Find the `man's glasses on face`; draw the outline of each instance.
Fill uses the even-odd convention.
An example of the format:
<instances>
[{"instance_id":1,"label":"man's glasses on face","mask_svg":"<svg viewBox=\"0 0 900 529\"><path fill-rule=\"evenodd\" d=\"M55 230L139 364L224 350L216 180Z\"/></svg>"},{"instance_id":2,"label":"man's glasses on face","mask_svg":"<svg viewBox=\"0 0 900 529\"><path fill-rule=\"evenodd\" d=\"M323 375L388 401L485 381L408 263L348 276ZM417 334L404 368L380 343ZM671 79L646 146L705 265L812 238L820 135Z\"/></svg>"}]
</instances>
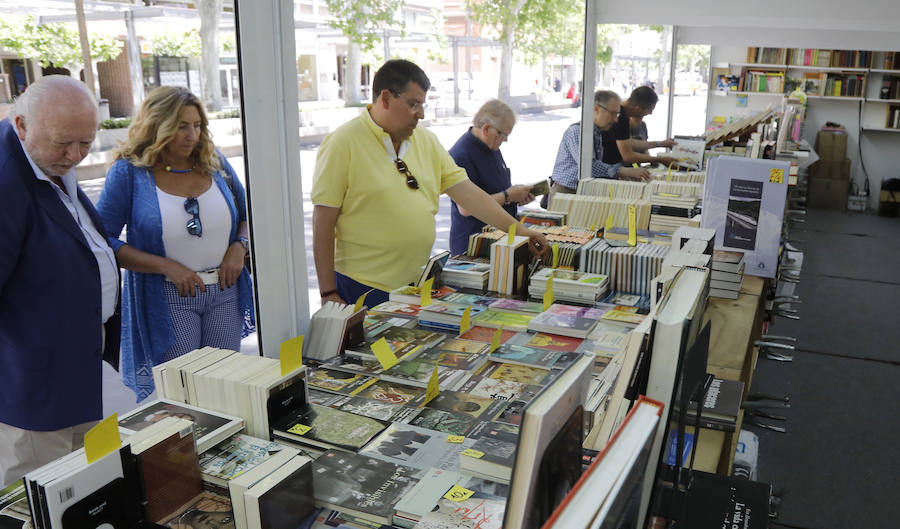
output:
<instances>
[{"instance_id":1,"label":"man's glasses on face","mask_svg":"<svg viewBox=\"0 0 900 529\"><path fill-rule=\"evenodd\" d=\"M606 107L602 105L598 104L594 104L598 107L603 109L609 113L612 117L617 118L619 114L619 112L613 112Z\"/></svg>"},{"instance_id":2,"label":"man's glasses on face","mask_svg":"<svg viewBox=\"0 0 900 529\"><path fill-rule=\"evenodd\" d=\"M508 140L509 136L511 134L511 130L510 132L505 132L497 127L492 125L491 126L498 134L503 140Z\"/></svg>"},{"instance_id":3,"label":"man's glasses on face","mask_svg":"<svg viewBox=\"0 0 900 529\"><path fill-rule=\"evenodd\" d=\"M417 113L421 110L423 113L428 107L427 103L423 102L413 99L401 94L394 93L393 96L404 101L413 113Z\"/></svg>"},{"instance_id":4,"label":"man's glasses on face","mask_svg":"<svg viewBox=\"0 0 900 529\"><path fill-rule=\"evenodd\" d=\"M409 188L416 191L419 187L418 181L412 174L409 170L408 167L402 159L398 158L395 161L395 165L397 169L402 175L406 177L406 183Z\"/></svg>"}]
</instances>

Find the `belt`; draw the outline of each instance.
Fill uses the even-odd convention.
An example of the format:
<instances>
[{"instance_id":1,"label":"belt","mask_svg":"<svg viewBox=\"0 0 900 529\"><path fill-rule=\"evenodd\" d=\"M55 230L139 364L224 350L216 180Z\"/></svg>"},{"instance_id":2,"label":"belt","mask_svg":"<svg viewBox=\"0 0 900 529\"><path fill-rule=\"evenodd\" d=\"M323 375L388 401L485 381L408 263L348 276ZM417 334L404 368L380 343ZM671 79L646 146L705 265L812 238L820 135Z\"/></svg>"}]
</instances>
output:
<instances>
[{"instance_id":1,"label":"belt","mask_svg":"<svg viewBox=\"0 0 900 529\"><path fill-rule=\"evenodd\" d=\"M218 284L219 280L219 268L213 268L207 270L194 272L202 279L203 284L207 285L214 284ZM171 282L167 277L166 280Z\"/></svg>"}]
</instances>

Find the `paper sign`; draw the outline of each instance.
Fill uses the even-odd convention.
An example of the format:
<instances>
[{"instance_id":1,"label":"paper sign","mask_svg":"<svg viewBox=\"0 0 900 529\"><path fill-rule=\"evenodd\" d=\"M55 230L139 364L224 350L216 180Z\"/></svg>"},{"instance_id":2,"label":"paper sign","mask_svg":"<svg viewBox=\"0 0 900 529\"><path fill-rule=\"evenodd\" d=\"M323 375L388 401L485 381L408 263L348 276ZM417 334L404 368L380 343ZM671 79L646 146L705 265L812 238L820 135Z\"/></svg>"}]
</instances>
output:
<instances>
[{"instance_id":1,"label":"paper sign","mask_svg":"<svg viewBox=\"0 0 900 529\"><path fill-rule=\"evenodd\" d=\"M447 442L450 443L455 443L459 444L464 442L465 438L464 436L454 435L448 435L447 438Z\"/></svg>"},{"instance_id":2,"label":"paper sign","mask_svg":"<svg viewBox=\"0 0 900 529\"><path fill-rule=\"evenodd\" d=\"M460 334L464 333L471 328L471 311L472 307L468 306L464 311L461 317L460 326Z\"/></svg>"},{"instance_id":3,"label":"paper sign","mask_svg":"<svg viewBox=\"0 0 900 529\"><path fill-rule=\"evenodd\" d=\"M287 432L298 435L304 435L309 432L312 428L309 426L301 424L297 424L288 429Z\"/></svg>"},{"instance_id":4,"label":"paper sign","mask_svg":"<svg viewBox=\"0 0 900 529\"><path fill-rule=\"evenodd\" d=\"M549 277L548 276L546 288L543 298L543 310L546 311L550 308L554 300L553 285L553 276Z\"/></svg>"},{"instance_id":5,"label":"paper sign","mask_svg":"<svg viewBox=\"0 0 900 529\"><path fill-rule=\"evenodd\" d=\"M98 424L86 432L84 436L84 446L88 464L92 463L115 450L118 450L121 446L121 440L117 422L117 412L99 422Z\"/></svg>"},{"instance_id":6,"label":"paper sign","mask_svg":"<svg viewBox=\"0 0 900 529\"><path fill-rule=\"evenodd\" d=\"M474 494L473 490L466 489L458 485L454 485L443 497L451 501L457 502L461 502L469 498Z\"/></svg>"},{"instance_id":7,"label":"paper sign","mask_svg":"<svg viewBox=\"0 0 900 529\"><path fill-rule=\"evenodd\" d=\"M467 449L462 451L461 454L464 455L478 459L483 457L484 456L484 452L477 450L469 448Z\"/></svg>"},{"instance_id":8,"label":"paper sign","mask_svg":"<svg viewBox=\"0 0 900 529\"><path fill-rule=\"evenodd\" d=\"M386 370L398 364L399 362L394 353L391 349L384 336L371 345L371 350L378 360L384 370Z\"/></svg>"},{"instance_id":9,"label":"paper sign","mask_svg":"<svg viewBox=\"0 0 900 529\"><path fill-rule=\"evenodd\" d=\"M508 235L508 244L513 245L516 234L516 227L517 225L515 223L510 225L507 231Z\"/></svg>"},{"instance_id":10,"label":"paper sign","mask_svg":"<svg viewBox=\"0 0 900 529\"><path fill-rule=\"evenodd\" d=\"M364 305L365 299L368 293L375 289L370 289L370 290L362 294L357 300L354 307L354 313L355 313L362 309Z\"/></svg>"},{"instance_id":11,"label":"paper sign","mask_svg":"<svg viewBox=\"0 0 900 529\"><path fill-rule=\"evenodd\" d=\"M281 375L284 376L298 368L302 365L302 347L304 338L302 335L283 342L280 347L280 355Z\"/></svg>"},{"instance_id":12,"label":"paper sign","mask_svg":"<svg viewBox=\"0 0 900 529\"><path fill-rule=\"evenodd\" d=\"M636 209L634 205L628 205L628 242L629 246L636 246Z\"/></svg>"},{"instance_id":13,"label":"paper sign","mask_svg":"<svg viewBox=\"0 0 900 529\"><path fill-rule=\"evenodd\" d=\"M774 168L770 170L770 174L769 183L776 183L781 184L784 180L784 169L779 169Z\"/></svg>"},{"instance_id":14,"label":"paper sign","mask_svg":"<svg viewBox=\"0 0 900 529\"><path fill-rule=\"evenodd\" d=\"M426 280L421 287L420 298L420 306L425 307L432 304L431 296L431 292L434 280L434 278L432 277Z\"/></svg>"},{"instance_id":15,"label":"paper sign","mask_svg":"<svg viewBox=\"0 0 900 529\"><path fill-rule=\"evenodd\" d=\"M551 247L552 253L552 268L557 268L558 266L558 261L559 247L558 243L553 243Z\"/></svg>"},{"instance_id":16,"label":"paper sign","mask_svg":"<svg viewBox=\"0 0 900 529\"><path fill-rule=\"evenodd\" d=\"M612 213L610 213L607 218L606 221L604 231L604 238L608 239L610 234L613 227L613 222L614 222Z\"/></svg>"},{"instance_id":17,"label":"paper sign","mask_svg":"<svg viewBox=\"0 0 900 529\"><path fill-rule=\"evenodd\" d=\"M434 366L430 377L428 383L425 394L423 405L427 403L439 394L439 386L437 366Z\"/></svg>"},{"instance_id":18,"label":"paper sign","mask_svg":"<svg viewBox=\"0 0 900 529\"><path fill-rule=\"evenodd\" d=\"M492 340L489 352L493 352L501 345L502 333L503 325L501 324L496 330L492 339Z\"/></svg>"}]
</instances>

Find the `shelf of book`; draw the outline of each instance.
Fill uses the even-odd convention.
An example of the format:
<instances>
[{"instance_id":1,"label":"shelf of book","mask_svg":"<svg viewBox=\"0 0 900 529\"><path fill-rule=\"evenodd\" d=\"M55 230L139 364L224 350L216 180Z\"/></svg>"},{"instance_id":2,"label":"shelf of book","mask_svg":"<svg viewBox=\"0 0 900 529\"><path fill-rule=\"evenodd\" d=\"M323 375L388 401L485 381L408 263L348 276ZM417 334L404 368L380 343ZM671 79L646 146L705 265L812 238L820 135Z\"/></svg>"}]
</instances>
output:
<instances>
[{"instance_id":1,"label":"shelf of book","mask_svg":"<svg viewBox=\"0 0 900 529\"><path fill-rule=\"evenodd\" d=\"M870 98L866 98L866 102L869 103L881 103L900 104L900 99L890 99Z\"/></svg>"},{"instance_id":2,"label":"shelf of book","mask_svg":"<svg viewBox=\"0 0 900 529\"><path fill-rule=\"evenodd\" d=\"M830 100L853 101L864 101L864 97L842 96L831 96L811 95L807 95L807 99L819 99Z\"/></svg>"},{"instance_id":3,"label":"shelf of book","mask_svg":"<svg viewBox=\"0 0 900 529\"><path fill-rule=\"evenodd\" d=\"M869 69L870 74L871 73L876 73L891 74L900 75L900 70L886 69L873 69Z\"/></svg>"},{"instance_id":4,"label":"shelf of book","mask_svg":"<svg viewBox=\"0 0 900 529\"><path fill-rule=\"evenodd\" d=\"M713 95L721 96L736 95L742 95L765 96L776 97L780 98L784 97L784 93L774 92L743 91L736 91L714 90Z\"/></svg>"},{"instance_id":5,"label":"shelf of book","mask_svg":"<svg viewBox=\"0 0 900 529\"><path fill-rule=\"evenodd\" d=\"M729 66L734 67L744 67L756 69L764 69L783 70L788 67L784 64L775 64L753 63L729 63Z\"/></svg>"},{"instance_id":6,"label":"shelf of book","mask_svg":"<svg viewBox=\"0 0 900 529\"><path fill-rule=\"evenodd\" d=\"M896 133L900 132L900 128L894 128L874 127L863 127L862 130L869 132L883 132Z\"/></svg>"},{"instance_id":7,"label":"shelf of book","mask_svg":"<svg viewBox=\"0 0 900 529\"><path fill-rule=\"evenodd\" d=\"M871 70L868 68L840 67L827 66L814 66L792 65L786 65L786 69L791 70L817 71L822 72L844 72L865 73Z\"/></svg>"}]
</instances>

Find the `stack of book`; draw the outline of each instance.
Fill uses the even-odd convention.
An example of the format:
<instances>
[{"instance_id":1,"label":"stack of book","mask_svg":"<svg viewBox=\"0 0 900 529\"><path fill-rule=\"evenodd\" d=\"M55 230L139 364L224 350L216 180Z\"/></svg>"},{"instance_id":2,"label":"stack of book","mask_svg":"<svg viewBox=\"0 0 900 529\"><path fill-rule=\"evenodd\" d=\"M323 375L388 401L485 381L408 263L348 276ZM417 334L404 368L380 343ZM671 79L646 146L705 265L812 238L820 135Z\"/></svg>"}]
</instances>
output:
<instances>
[{"instance_id":1,"label":"stack of book","mask_svg":"<svg viewBox=\"0 0 900 529\"><path fill-rule=\"evenodd\" d=\"M511 244L505 236L501 240L492 245L490 250L491 266L488 289L504 295L520 295L527 279L526 269L530 256L527 237L516 236Z\"/></svg>"},{"instance_id":2,"label":"stack of book","mask_svg":"<svg viewBox=\"0 0 900 529\"><path fill-rule=\"evenodd\" d=\"M537 299L542 299L546 291L549 278L553 277L553 287L554 299L579 303L593 304L608 292L609 280L607 275L548 268L543 268L532 276L528 291L530 296Z\"/></svg>"},{"instance_id":3,"label":"stack of book","mask_svg":"<svg viewBox=\"0 0 900 529\"><path fill-rule=\"evenodd\" d=\"M588 178L579 180L576 193L580 195L587 195L605 197L617 199L641 199L645 193L646 183L635 181L617 180L598 178Z\"/></svg>"},{"instance_id":4,"label":"stack of book","mask_svg":"<svg viewBox=\"0 0 900 529\"><path fill-rule=\"evenodd\" d=\"M562 226L566 224L567 216L565 213L551 211L526 209L528 210L519 210L517 214L517 220L525 224L532 226Z\"/></svg>"},{"instance_id":5,"label":"stack of book","mask_svg":"<svg viewBox=\"0 0 900 529\"><path fill-rule=\"evenodd\" d=\"M485 290L487 286L488 278L490 270L490 263L488 259L482 258L472 258L465 255L461 255L450 259L444 266L441 277L443 282L447 285L459 288L466 288L478 290Z\"/></svg>"},{"instance_id":6,"label":"stack of book","mask_svg":"<svg viewBox=\"0 0 900 529\"><path fill-rule=\"evenodd\" d=\"M672 193L659 193L650 196L651 210L649 229L653 231L668 233L673 233L681 226L699 226L699 218L698 197L693 195L680 195Z\"/></svg>"},{"instance_id":7,"label":"stack of book","mask_svg":"<svg viewBox=\"0 0 900 529\"><path fill-rule=\"evenodd\" d=\"M736 251L716 250L713 254L711 269L710 296L714 297L730 299L737 299L741 291L745 265L743 252Z\"/></svg>"},{"instance_id":8,"label":"stack of book","mask_svg":"<svg viewBox=\"0 0 900 529\"><path fill-rule=\"evenodd\" d=\"M555 303L548 310L535 317L529 324L529 329L538 332L543 332L585 339L606 311L602 309L589 308Z\"/></svg>"},{"instance_id":9,"label":"stack of book","mask_svg":"<svg viewBox=\"0 0 900 529\"><path fill-rule=\"evenodd\" d=\"M470 320L485 310L483 306L435 301L430 305L423 307L420 311L418 320L420 326L456 333L460 332L461 319L467 309L470 311Z\"/></svg>"},{"instance_id":10,"label":"stack of book","mask_svg":"<svg viewBox=\"0 0 900 529\"><path fill-rule=\"evenodd\" d=\"M617 291L641 295L650 294L651 279L660 273L663 260L669 251L669 246L639 242L634 246L611 245L609 241L602 239L595 239L582 248L581 257L583 264L580 269L587 272L605 275L610 278L610 288Z\"/></svg>"},{"instance_id":11,"label":"stack of book","mask_svg":"<svg viewBox=\"0 0 900 529\"><path fill-rule=\"evenodd\" d=\"M413 304L419 304L421 301L421 287L409 285L392 290L389 294L389 300L395 302ZM440 300L448 295L456 292L456 290L447 286L431 289L431 300Z\"/></svg>"},{"instance_id":12,"label":"stack of book","mask_svg":"<svg viewBox=\"0 0 900 529\"><path fill-rule=\"evenodd\" d=\"M573 226L586 227L604 225L609 215L613 215L613 226L628 227L628 207L633 205L636 209L636 223L637 229L648 229L650 220L651 206L650 202L641 198L615 198L611 199L607 196L597 196L556 193L549 203L549 209L568 213L569 224Z\"/></svg>"},{"instance_id":13,"label":"stack of book","mask_svg":"<svg viewBox=\"0 0 900 529\"><path fill-rule=\"evenodd\" d=\"M744 383L736 380L714 378L706 392L700 419L700 427L729 432L734 432L736 428L737 418L739 414L743 398ZM694 424L696 417L697 402L690 402L686 416L686 424ZM680 413L676 402L674 413Z\"/></svg>"},{"instance_id":14,"label":"stack of book","mask_svg":"<svg viewBox=\"0 0 900 529\"><path fill-rule=\"evenodd\" d=\"M167 417L177 417L192 421L197 444L198 453L202 454L241 430L244 426L244 421L240 418L170 400L160 399L146 403L122 416L118 422L120 434L124 437L128 437Z\"/></svg>"},{"instance_id":15,"label":"stack of book","mask_svg":"<svg viewBox=\"0 0 900 529\"><path fill-rule=\"evenodd\" d=\"M323 361L343 353L348 346L362 342L364 338L364 321L366 312L364 308L354 312L354 305L343 305L333 302L326 302L311 318L307 337L303 344L303 358L319 361Z\"/></svg>"}]
</instances>

